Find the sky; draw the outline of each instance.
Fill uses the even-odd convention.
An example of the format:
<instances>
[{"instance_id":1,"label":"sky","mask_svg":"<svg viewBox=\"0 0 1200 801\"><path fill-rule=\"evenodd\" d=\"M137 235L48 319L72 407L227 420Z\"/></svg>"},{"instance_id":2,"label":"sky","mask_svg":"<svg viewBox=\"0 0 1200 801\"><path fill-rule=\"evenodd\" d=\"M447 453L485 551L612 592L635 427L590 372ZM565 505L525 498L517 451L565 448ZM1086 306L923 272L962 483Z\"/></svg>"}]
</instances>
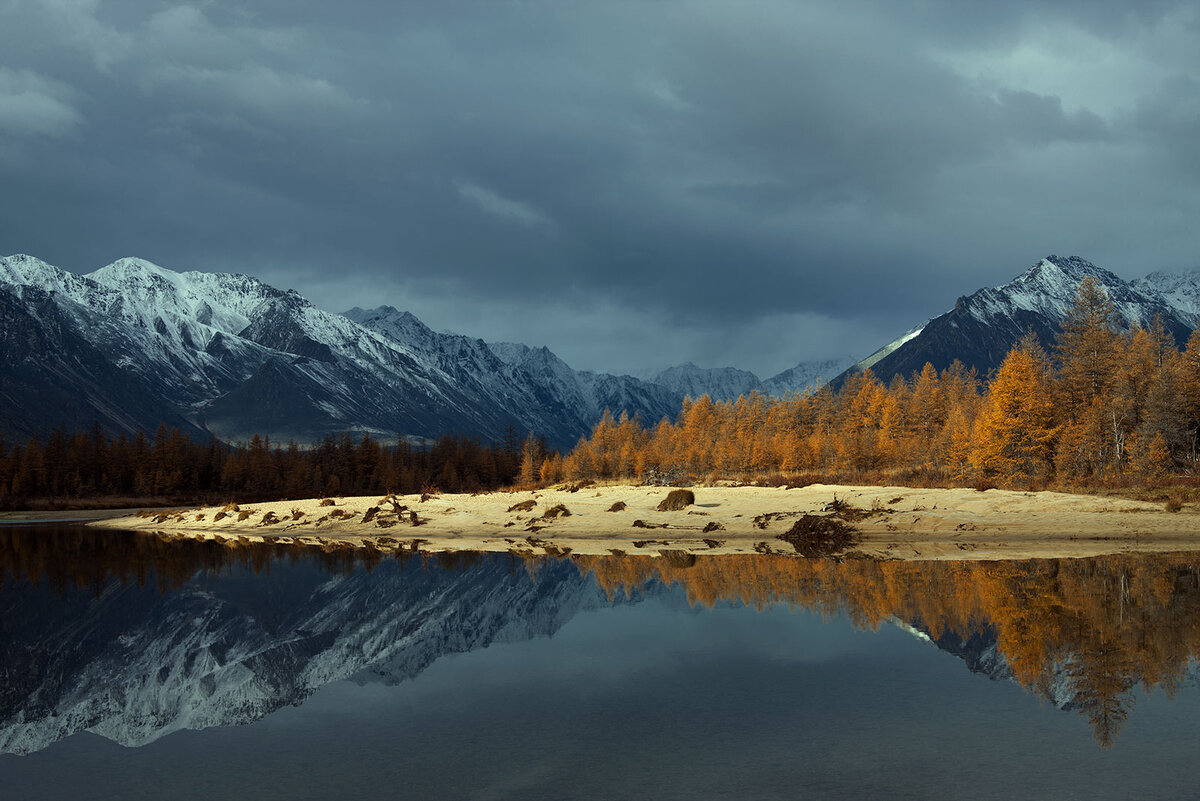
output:
<instances>
[{"instance_id":1,"label":"sky","mask_svg":"<svg viewBox=\"0 0 1200 801\"><path fill-rule=\"evenodd\" d=\"M509 1L269 0L183 4L145 0L0 0L0 255L25 252L75 272L90 272L120 257L138 256L173 269L242 272L303 294L330 311L387 304L411 311L435 329L550 347L574 367L626 373L690 361L706 366L734 365L768 376L805 360L866 353L981 287L1004 283L1048 254L1079 255L1125 277L1200 267L1200 2L925 0L910 2Z\"/></svg>"}]
</instances>

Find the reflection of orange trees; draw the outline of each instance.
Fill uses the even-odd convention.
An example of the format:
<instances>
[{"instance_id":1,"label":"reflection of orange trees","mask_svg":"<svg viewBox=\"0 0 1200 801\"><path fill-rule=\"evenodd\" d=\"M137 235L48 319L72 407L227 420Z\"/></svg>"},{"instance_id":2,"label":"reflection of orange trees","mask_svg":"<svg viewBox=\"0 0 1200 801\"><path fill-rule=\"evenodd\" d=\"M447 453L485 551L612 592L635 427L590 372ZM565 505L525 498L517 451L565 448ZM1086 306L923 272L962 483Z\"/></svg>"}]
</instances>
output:
<instances>
[{"instance_id":1,"label":"reflection of orange trees","mask_svg":"<svg viewBox=\"0 0 1200 801\"><path fill-rule=\"evenodd\" d=\"M674 567L666 560L643 556L607 557L572 556L581 570L591 571L608 594L628 593L652 580L681 585L691 603L709 605L730 600L758 607L782 602L826 614L845 613L857 626L872 628L892 618L923 625L936 640L949 631L964 638L989 626L996 634L998 648L1021 684L1049 697L1057 681L1060 701L1065 689L1072 705L1087 717L1099 744L1109 745L1124 723L1136 684L1175 691L1191 659L1200 657L1200 556L1113 556L1074 560L1033 560L1014 562L901 562L808 560L781 556L739 555L701 558L690 568Z\"/></svg>"}]
</instances>

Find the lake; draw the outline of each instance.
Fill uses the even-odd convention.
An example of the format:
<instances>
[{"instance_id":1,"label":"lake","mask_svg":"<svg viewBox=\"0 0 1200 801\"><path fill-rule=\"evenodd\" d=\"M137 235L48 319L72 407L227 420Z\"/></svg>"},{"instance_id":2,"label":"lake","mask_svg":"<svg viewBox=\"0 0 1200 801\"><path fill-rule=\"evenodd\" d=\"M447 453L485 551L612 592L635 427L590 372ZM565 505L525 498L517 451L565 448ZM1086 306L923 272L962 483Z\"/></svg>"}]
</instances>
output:
<instances>
[{"instance_id":1,"label":"lake","mask_svg":"<svg viewBox=\"0 0 1200 801\"><path fill-rule=\"evenodd\" d=\"M449 799L678 798L1177 798L1197 795L1200 704L1200 553L1005 562L891 562L756 555L664 559L638 555L528 559L508 554L437 555L269 546L237 547L59 525L0 527L0 787L4 798L445 798Z\"/></svg>"}]
</instances>

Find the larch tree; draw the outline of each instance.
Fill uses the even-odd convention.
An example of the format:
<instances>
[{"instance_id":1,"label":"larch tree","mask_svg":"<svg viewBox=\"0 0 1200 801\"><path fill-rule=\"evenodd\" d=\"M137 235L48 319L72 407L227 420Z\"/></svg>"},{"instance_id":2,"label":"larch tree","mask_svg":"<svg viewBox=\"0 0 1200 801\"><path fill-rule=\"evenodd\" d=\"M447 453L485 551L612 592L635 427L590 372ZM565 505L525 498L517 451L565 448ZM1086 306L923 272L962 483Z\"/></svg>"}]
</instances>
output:
<instances>
[{"instance_id":1,"label":"larch tree","mask_svg":"<svg viewBox=\"0 0 1200 801\"><path fill-rule=\"evenodd\" d=\"M1058 430L1054 423L1054 407L1049 393L1045 358L1035 339L1028 337L1009 353L990 384L976 428L972 459L973 465L984 474L1008 480L1021 476L1033 476L1045 472L1050 466Z\"/></svg>"}]
</instances>

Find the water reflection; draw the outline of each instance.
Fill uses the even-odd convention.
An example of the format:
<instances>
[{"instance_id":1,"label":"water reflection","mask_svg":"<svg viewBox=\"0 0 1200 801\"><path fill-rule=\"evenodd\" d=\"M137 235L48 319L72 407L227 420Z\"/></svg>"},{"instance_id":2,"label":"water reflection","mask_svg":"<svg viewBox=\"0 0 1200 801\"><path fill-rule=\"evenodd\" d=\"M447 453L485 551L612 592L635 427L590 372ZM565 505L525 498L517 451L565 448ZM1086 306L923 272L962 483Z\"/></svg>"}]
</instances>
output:
<instances>
[{"instance_id":1,"label":"water reflection","mask_svg":"<svg viewBox=\"0 0 1200 801\"><path fill-rule=\"evenodd\" d=\"M91 730L128 746L144 745L171 731L246 723L303 701L324 684L347 678L395 683L414 676L444 655L553 633L582 610L682 593L692 606L785 604L849 619L861 629L898 624L962 659L970 669L995 679L1013 678L1029 690L1086 718L1098 743L1110 746L1128 718L1138 685L1174 692L1186 678L1200 642L1200 555L1111 556L1086 559L997 562L845 562L766 555L665 559L639 555L529 559L507 554L430 556L408 552L203 543L66 527L0 530L0 751L34 752L77 731Z\"/></svg>"}]
</instances>

